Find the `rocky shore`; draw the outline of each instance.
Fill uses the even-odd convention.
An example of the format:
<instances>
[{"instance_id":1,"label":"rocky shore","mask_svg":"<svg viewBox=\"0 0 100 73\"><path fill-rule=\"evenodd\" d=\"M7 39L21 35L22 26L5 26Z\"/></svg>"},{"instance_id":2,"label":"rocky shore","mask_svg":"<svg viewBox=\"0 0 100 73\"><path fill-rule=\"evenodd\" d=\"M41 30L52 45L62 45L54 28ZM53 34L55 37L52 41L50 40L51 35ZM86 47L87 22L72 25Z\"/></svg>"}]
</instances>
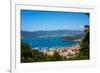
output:
<instances>
[{"instance_id":1,"label":"rocky shore","mask_svg":"<svg viewBox=\"0 0 100 73\"><path fill-rule=\"evenodd\" d=\"M80 53L80 46L79 45L75 45L73 46L67 47L55 48L51 48L47 50L43 50L40 52L44 52L42 53L49 56L53 56L53 55L56 51L60 56L68 58L73 57L74 57L78 54Z\"/></svg>"}]
</instances>

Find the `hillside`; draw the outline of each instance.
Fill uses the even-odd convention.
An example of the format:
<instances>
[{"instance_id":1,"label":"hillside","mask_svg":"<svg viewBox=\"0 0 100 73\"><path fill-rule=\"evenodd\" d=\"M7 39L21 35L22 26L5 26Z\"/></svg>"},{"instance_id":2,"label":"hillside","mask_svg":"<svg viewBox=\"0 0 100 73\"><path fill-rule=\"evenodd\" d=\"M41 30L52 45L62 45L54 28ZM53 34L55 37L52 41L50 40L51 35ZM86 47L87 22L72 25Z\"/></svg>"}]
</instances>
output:
<instances>
[{"instance_id":1,"label":"hillside","mask_svg":"<svg viewBox=\"0 0 100 73\"><path fill-rule=\"evenodd\" d=\"M64 38L62 39L67 40L79 40L83 38L84 36L84 34L77 34L79 35L68 36L64 36Z\"/></svg>"},{"instance_id":2,"label":"hillside","mask_svg":"<svg viewBox=\"0 0 100 73\"><path fill-rule=\"evenodd\" d=\"M79 30L53 30L51 31L36 31L32 32L26 31L21 31L21 37L30 37L30 38L35 37L48 36L46 37L53 36L65 36L66 35L71 36L81 34L85 33L84 32Z\"/></svg>"}]
</instances>

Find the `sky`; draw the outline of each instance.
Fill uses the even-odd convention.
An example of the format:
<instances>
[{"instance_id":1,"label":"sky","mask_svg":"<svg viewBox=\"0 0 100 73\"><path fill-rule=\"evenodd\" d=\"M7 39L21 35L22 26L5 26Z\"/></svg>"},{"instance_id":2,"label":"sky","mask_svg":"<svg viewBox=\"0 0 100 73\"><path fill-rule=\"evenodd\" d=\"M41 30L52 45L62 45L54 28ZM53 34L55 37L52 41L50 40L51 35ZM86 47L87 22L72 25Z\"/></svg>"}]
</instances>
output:
<instances>
[{"instance_id":1,"label":"sky","mask_svg":"<svg viewBox=\"0 0 100 73\"><path fill-rule=\"evenodd\" d=\"M89 18L86 14L81 12L82 13L76 12L62 12L58 11L60 12L52 11L47 11L33 10L21 10L20 17L21 15L21 30L26 31L44 31L59 30L83 30L83 26L86 25L90 24L89 23Z\"/></svg>"}]
</instances>

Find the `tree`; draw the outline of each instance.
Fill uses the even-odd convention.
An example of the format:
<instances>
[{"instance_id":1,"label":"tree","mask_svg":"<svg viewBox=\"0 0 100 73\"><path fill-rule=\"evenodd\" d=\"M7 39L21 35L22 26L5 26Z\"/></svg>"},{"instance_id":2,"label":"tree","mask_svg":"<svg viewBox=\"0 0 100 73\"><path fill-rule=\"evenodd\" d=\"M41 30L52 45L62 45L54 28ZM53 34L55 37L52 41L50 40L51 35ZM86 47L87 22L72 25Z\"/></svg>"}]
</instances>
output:
<instances>
[{"instance_id":1,"label":"tree","mask_svg":"<svg viewBox=\"0 0 100 73\"><path fill-rule=\"evenodd\" d=\"M54 51L54 52L53 56L49 57L51 61L61 61L62 59L62 58L59 54L58 52Z\"/></svg>"},{"instance_id":2,"label":"tree","mask_svg":"<svg viewBox=\"0 0 100 73\"><path fill-rule=\"evenodd\" d=\"M90 39L89 36L90 38L89 25L85 25L84 28L85 35L80 44L81 48L82 55L86 56L87 59L89 59L89 54L90 48L89 50L90 46L89 48L90 44L90 41L89 43Z\"/></svg>"},{"instance_id":3,"label":"tree","mask_svg":"<svg viewBox=\"0 0 100 73\"><path fill-rule=\"evenodd\" d=\"M21 43L21 62L31 62L32 61L31 56L32 58L32 53L30 47L31 46L25 43Z\"/></svg>"},{"instance_id":4,"label":"tree","mask_svg":"<svg viewBox=\"0 0 100 73\"><path fill-rule=\"evenodd\" d=\"M47 61L47 56L43 54L43 53L38 50L35 49L31 49L29 44L25 43L21 43L21 62L36 62Z\"/></svg>"}]
</instances>

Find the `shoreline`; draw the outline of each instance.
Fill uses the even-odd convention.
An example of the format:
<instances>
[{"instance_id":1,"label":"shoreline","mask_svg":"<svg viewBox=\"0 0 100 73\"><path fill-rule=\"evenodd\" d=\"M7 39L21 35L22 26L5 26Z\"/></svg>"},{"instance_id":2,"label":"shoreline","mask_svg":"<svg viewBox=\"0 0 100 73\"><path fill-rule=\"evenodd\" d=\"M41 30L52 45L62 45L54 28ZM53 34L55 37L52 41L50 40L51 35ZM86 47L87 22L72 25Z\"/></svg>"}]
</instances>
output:
<instances>
[{"instance_id":1,"label":"shoreline","mask_svg":"<svg viewBox=\"0 0 100 73\"><path fill-rule=\"evenodd\" d=\"M77 45L69 46L65 47L67 46L63 47L57 48L50 48L46 50L40 50L40 53L41 51L44 55L53 56L56 51L60 56L68 58L74 57L78 54L80 53L80 45L78 43Z\"/></svg>"}]
</instances>

